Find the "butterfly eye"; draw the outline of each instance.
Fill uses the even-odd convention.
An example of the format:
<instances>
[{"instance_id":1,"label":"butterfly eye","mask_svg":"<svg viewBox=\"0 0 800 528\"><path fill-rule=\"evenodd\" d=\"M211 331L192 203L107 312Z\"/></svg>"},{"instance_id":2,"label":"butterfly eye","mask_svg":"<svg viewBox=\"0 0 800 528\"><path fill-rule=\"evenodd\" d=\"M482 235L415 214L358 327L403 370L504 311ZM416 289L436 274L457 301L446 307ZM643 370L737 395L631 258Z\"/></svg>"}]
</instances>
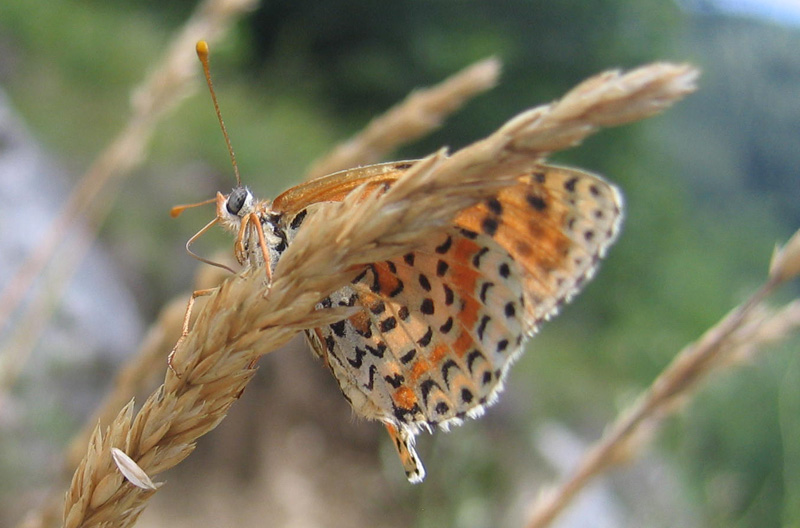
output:
<instances>
[{"instance_id":1,"label":"butterfly eye","mask_svg":"<svg viewBox=\"0 0 800 528\"><path fill-rule=\"evenodd\" d=\"M226 207L229 213L233 215L238 215L245 204L250 194L246 188L242 187L238 187L231 192L226 202Z\"/></svg>"}]
</instances>

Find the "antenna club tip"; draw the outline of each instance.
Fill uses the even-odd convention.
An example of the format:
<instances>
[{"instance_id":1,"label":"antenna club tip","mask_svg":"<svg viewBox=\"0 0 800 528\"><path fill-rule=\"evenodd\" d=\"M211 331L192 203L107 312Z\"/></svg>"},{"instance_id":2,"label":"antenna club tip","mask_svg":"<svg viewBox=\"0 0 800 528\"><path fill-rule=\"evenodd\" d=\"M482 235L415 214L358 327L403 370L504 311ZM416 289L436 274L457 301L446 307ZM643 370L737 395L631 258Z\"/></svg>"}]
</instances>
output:
<instances>
[{"instance_id":1,"label":"antenna club tip","mask_svg":"<svg viewBox=\"0 0 800 528\"><path fill-rule=\"evenodd\" d=\"M177 218L184 210L185 208L181 206L176 206L170 209L170 216L173 218Z\"/></svg>"},{"instance_id":2,"label":"antenna club tip","mask_svg":"<svg viewBox=\"0 0 800 528\"><path fill-rule=\"evenodd\" d=\"M196 52L199 57L207 57L209 53L209 48L208 44L205 40L201 40L196 43Z\"/></svg>"}]
</instances>

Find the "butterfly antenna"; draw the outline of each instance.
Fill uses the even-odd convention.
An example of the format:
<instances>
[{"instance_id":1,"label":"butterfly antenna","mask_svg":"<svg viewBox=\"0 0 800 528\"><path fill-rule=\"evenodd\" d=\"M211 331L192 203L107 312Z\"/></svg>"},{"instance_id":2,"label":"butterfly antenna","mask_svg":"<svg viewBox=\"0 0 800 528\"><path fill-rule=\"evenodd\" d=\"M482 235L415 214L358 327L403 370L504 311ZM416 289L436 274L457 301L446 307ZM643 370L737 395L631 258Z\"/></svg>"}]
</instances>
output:
<instances>
[{"instance_id":1,"label":"butterfly antenna","mask_svg":"<svg viewBox=\"0 0 800 528\"><path fill-rule=\"evenodd\" d=\"M170 210L170 216L173 218L177 218L184 210L195 207L204 205L215 202L217 198L211 198L211 199L199 202L198 203L186 204L175 206Z\"/></svg>"},{"instance_id":2,"label":"butterfly antenna","mask_svg":"<svg viewBox=\"0 0 800 528\"><path fill-rule=\"evenodd\" d=\"M222 118L221 113L211 79L209 63L209 47L207 41L201 40L196 43L196 53L201 63L217 117L226 143L233 167L237 185L241 186L241 182L238 167L232 145L226 127Z\"/></svg>"}]
</instances>

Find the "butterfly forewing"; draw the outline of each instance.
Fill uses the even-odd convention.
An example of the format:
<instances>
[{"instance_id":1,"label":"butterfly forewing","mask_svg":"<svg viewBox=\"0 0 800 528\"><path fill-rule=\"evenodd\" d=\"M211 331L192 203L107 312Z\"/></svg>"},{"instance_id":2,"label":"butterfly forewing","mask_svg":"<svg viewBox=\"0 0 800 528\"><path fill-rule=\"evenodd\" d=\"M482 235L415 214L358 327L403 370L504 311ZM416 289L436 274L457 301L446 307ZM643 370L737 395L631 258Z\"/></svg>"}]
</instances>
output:
<instances>
[{"instance_id":1,"label":"butterfly forewing","mask_svg":"<svg viewBox=\"0 0 800 528\"><path fill-rule=\"evenodd\" d=\"M372 165L338 172L308 181L289 189L274 199L272 206L276 211L292 214L300 211L315 203L330 201L342 201L352 191L362 184L366 185L366 191L385 188L391 185L409 168L413 165L415 161L401 161Z\"/></svg>"},{"instance_id":2,"label":"butterfly forewing","mask_svg":"<svg viewBox=\"0 0 800 528\"><path fill-rule=\"evenodd\" d=\"M520 265L530 324L536 325L553 314L561 304L569 300L592 275L608 247L617 238L622 216L622 199L618 190L600 177L578 170L561 167L547 166L520 177L518 184L503 189L494 197L461 213L455 220L456 224L470 230L487 234L511 254L516 263Z\"/></svg>"}]
</instances>

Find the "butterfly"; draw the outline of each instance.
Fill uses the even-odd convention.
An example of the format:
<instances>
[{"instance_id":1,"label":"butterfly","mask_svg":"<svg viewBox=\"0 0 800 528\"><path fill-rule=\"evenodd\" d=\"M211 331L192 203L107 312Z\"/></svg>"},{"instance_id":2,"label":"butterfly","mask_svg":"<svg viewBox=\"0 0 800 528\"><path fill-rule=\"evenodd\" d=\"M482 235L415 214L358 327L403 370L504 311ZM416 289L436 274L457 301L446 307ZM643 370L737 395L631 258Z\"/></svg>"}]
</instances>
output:
<instances>
[{"instance_id":1,"label":"butterfly","mask_svg":"<svg viewBox=\"0 0 800 528\"><path fill-rule=\"evenodd\" d=\"M315 308L350 307L355 313L335 323L304 331L312 349L330 371L357 416L384 423L410 483L422 482L426 473L414 446L416 434L439 427L445 430L467 418L476 418L497 400L512 362L523 352L526 341L592 278L601 260L618 235L623 215L623 198L616 187L599 176L571 168L543 164L517 176L513 183L456 215L451 225L443 228L413 250L385 261L366 263L351 282L321 300ZM351 192L384 193L417 162L403 160L346 170L298 184L271 200L259 200L240 183L228 194L216 193L216 218L188 241L187 246L217 222L235 235L234 255L241 265L265 269L267 280L307 218L320 203L343 201ZM238 170L212 86L207 61L208 48L202 41L197 48L238 180ZM191 300L184 323L185 336L192 304ZM190 205L174 208L175 216Z\"/></svg>"},{"instance_id":2,"label":"butterfly","mask_svg":"<svg viewBox=\"0 0 800 528\"><path fill-rule=\"evenodd\" d=\"M515 183L458 214L450 225L412 251L386 261L370 263L348 284L319 302L317 309L344 306L357 309L355 314L335 323L305 331L308 342L333 375L356 416L383 422L397 451L409 482L421 482L426 474L414 447L415 436L422 430L444 429L480 415L498 398L511 363L520 355L528 338L589 280L621 227L623 200L616 187L598 176L572 168L544 165L518 176ZM341 201L352 191L385 193L415 162L407 161L373 165L335 173L293 187L272 200L257 200L246 186L237 186L228 195L216 194L216 221L236 235L234 254L241 265L265 267L268 277L317 203Z\"/></svg>"}]
</instances>

